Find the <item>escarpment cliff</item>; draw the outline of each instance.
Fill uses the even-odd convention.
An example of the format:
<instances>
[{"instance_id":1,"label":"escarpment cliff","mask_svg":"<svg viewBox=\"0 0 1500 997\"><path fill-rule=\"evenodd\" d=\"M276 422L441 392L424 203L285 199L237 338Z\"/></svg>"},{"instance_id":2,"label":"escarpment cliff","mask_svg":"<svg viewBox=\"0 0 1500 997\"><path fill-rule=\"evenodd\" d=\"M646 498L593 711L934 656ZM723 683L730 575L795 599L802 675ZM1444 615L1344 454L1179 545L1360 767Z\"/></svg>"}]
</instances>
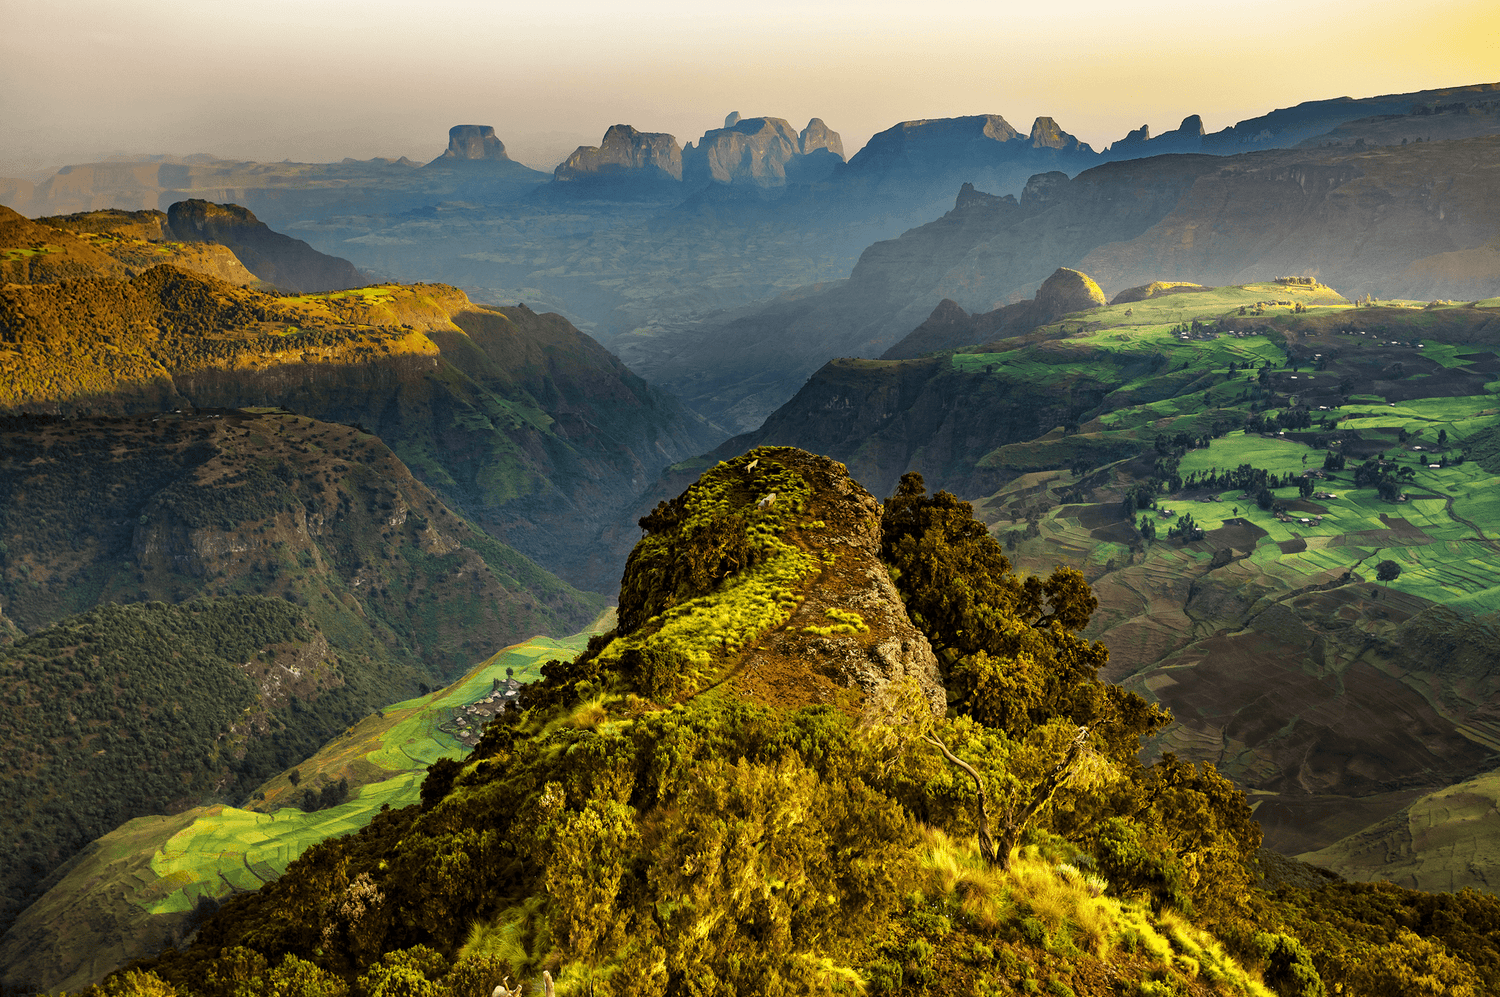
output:
<instances>
[{"instance_id":1,"label":"escarpment cliff","mask_svg":"<svg viewBox=\"0 0 1500 997\"><path fill-rule=\"evenodd\" d=\"M442 285L388 285L293 298L251 291L163 265L127 281L107 278L0 288L0 322L6 331L0 354L0 411L64 414L123 414L196 407L279 407L332 422L361 424L380 436L424 481L498 537L590 588L612 588L621 562L599 557L593 538L666 465L701 452L722 438L675 399L648 385L602 347L557 315L540 315L523 306L497 309L474 305L461 291Z\"/></svg>"},{"instance_id":2,"label":"escarpment cliff","mask_svg":"<svg viewBox=\"0 0 1500 997\"><path fill-rule=\"evenodd\" d=\"M173 238L185 242L215 243L226 246L259 278L284 290L302 293L348 289L368 283L349 261L319 252L304 242L273 231L247 209L233 204L219 204L197 199L173 203L167 213L167 228Z\"/></svg>"},{"instance_id":3,"label":"escarpment cliff","mask_svg":"<svg viewBox=\"0 0 1500 997\"><path fill-rule=\"evenodd\" d=\"M779 187L790 181L807 180L826 175L843 160L842 139L819 118L813 118L799 134L785 119L770 117L742 118L731 114L723 128L707 131L695 145L691 142L683 151L683 180L690 185L747 183L760 187Z\"/></svg>"}]
</instances>

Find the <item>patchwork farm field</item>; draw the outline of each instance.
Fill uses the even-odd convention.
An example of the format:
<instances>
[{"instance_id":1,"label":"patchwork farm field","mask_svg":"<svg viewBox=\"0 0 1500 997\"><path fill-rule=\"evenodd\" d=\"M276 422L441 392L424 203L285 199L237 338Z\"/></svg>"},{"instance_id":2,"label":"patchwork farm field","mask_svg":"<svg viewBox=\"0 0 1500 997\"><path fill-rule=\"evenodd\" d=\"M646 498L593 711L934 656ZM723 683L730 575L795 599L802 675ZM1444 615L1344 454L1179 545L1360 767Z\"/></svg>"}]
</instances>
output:
<instances>
[{"instance_id":1,"label":"patchwork farm field","mask_svg":"<svg viewBox=\"0 0 1500 997\"><path fill-rule=\"evenodd\" d=\"M1033 441L1008 444L979 461L1013 477L975 505L1020 568L1043 573L1060 563L1080 568L1094 587L1101 605L1087 633L1111 648L1107 676L1172 709L1176 720L1153 749L1214 763L1259 799L1269 848L1314 854L1387 819L1430 820L1402 808L1500 765L1500 681L1484 629L1500 616L1500 335L1479 307L1357 307L1317 285L1264 284L1182 293L1100 309L1058 323L1059 344L953 356L954 368L1046 381L1068 391L1070 370L1107 385L1103 405ZM1225 474L1251 468L1267 487L1222 487ZM1089 357L1075 369L1043 361L1042 353ZM1459 680L1452 661L1476 662ZM1478 872L1464 882L1500 888ZM1418 838L1447 841L1445 830Z\"/></svg>"}]
</instances>

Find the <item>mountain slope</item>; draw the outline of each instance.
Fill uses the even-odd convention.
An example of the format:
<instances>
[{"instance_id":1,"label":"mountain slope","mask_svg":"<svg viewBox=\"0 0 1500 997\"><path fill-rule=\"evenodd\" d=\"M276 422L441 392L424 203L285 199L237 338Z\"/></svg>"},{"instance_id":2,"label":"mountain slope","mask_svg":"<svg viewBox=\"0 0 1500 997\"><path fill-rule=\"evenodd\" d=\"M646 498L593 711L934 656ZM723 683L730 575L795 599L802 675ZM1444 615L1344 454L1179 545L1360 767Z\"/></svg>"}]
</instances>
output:
<instances>
[{"instance_id":1,"label":"mountain slope","mask_svg":"<svg viewBox=\"0 0 1500 997\"><path fill-rule=\"evenodd\" d=\"M326 993L347 987L480 990L499 980L618 996L650 988L665 993L879 993L1270 994L1388 991L1421 974L1441 993L1477 993L1500 977L1487 934L1500 919L1500 901L1480 895L1434 896L1332 883L1275 865L1278 893L1259 887L1248 802L1208 765L1139 761L1140 739L1167 718L1094 674L1107 652L1077 635L1094 604L1076 572L1018 576L965 505L908 477L882 508L828 458L765 447L718 465L649 517L621 588L619 626L522 693L525 706L492 722L467 764L435 764L417 806L383 813L357 834L310 849L276 881L223 907L184 951L168 952L109 985L216 996L233 973L250 989L291 984ZM943 686L930 686L932 658L942 662Z\"/></svg>"},{"instance_id":2,"label":"mountain slope","mask_svg":"<svg viewBox=\"0 0 1500 997\"><path fill-rule=\"evenodd\" d=\"M1490 769L1497 746L1491 709L1493 670L1484 640L1438 618L1438 605L1468 621L1500 608L1493 550L1500 525L1492 495L1500 316L1493 306L1359 307L1308 277L1235 287L1145 284L1106 307L1073 314L1025 335L911 360L833 360L757 430L666 472L650 497L668 495L708 463L758 445L791 445L828 452L873 490L891 490L907 470L971 500L1020 565L1039 571L1063 562L1088 574L1102 603L1089 632L1112 648L1108 676L1174 710L1163 746L1183 757L1210 760L1252 791L1269 846L1292 854L1327 846L1431 793ZM1377 579L1377 566L1388 559L1402 570L1386 589Z\"/></svg>"},{"instance_id":3,"label":"mountain slope","mask_svg":"<svg viewBox=\"0 0 1500 997\"><path fill-rule=\"evenodd\" d=\"M220 902L276 878L307 848L327 838L349 833L372 821L382 808L415 804L427 767L440 758L461 759L469 748L455 726L477 700L486 711L495 707L484 702L498 685L535 680L545 660L582 651L588 633L560 640L538 637L496 653L443 690L385 707L358 720L312 756L266 781L238 807L196 807L168 817L137 817L104 835L54 871L43 884L47 892L27 909L0 941L0 984L7 992L79 990L134 959L154 956L166 945L180 945ZM324 798L347 790L347 803Z\"/></svg>"},{"instance_id":4,"label":"mountain slope","mask_svg":"<svg viewBox=\"0 0 1500 997\"><path fill-rule=\"evenodd\" d=\"M1354 296L1480 299L1500 291L1500 263L1491 243L1500 238L1500 180L1487 165L1500 147L1500 136L1366 149L1317 149L1224 156L1180 155L1106 164L1069 179L1061 173L1034 176L1017 204L965 190L945 217L866 250L847 282L809 289L731 318L617 347L625 360L708 416L738 430L753 429L830 357L878 355L921 323L944 298L970 311L986 312L1030 295L1059 266L1093 275L1107 294L1157 280L1237 285L1290 273L1309 274ZM737 372L745 368L760 372L748 380Z\"/></svg>"},{"instance_id":5,"label":"mountain slope","mask_svg":"<svg viewBox=\"0 0 1500 997\"><path fill-rule=\"evenodd\" d=\"M377 439L352 428L279 413L221 411L133 419L14 417L0 422L0 601L25 634L1 652L13 665L1 754L9 760L3 833L22 843L4 870L0 923L8 924L53 867L124 819L242 795L365 714L424 685L438 682L529 632L570 633L599 613L603 599L572 589L445 508ZM125 777L108 766L139 764L143 774Z\"/></svg>"},{"instance_id":6,"label":"mountain slope","mask_svg":"<svg viewBox=\"0 0 1500 997\"><path fill-rule=\"evenodd\" d=\"M164 265L125 281L102 277L47 285L9 285L0 292L0 370L5 376L0 408L36 412L137 412L186 407L280 406L327 421L363 424L389 442L398 456L446 498L529 556L586 585L608 588L620 564L597 561L592 533L665 465L704 448L719 435L559 317L538 315L523 307L486 310L449 287L388 285L321 295L276 298Z\"/></svg>"}]
</instances>

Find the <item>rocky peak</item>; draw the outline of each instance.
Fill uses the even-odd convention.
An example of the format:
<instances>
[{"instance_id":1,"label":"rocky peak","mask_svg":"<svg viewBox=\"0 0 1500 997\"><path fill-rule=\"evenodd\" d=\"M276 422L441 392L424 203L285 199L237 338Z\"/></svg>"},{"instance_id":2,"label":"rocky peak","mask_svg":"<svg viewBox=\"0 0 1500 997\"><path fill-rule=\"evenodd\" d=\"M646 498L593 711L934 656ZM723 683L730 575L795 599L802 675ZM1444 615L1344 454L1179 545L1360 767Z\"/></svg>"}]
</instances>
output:
<instances>
[{"instance_id":1,"label":"rocky peak","mask_svg":"<svg viewBox=\"0 0 1500 997\"><path fill-rule=\"evenodd\" d=\"M665 133L644 133L629 125L617 124L609 127L599 147L580 147L555 169L554 179L558 181L576 180L607 174L625 175L632 174L654 179L681 180L683 169L683 150L673 135Z\"/></svg>"},{"instance_id":2,"label":"rocky peak","mask_svg":"<svg viewBox=\"0 0 1500 997\"><path fill-rule=\"evenodd\" d=\"M1201 117L1196 114L1185 117L1178 128L1153 137L1148 126L1144 124L1110 146L1109 153L1130 157L1198 151L1202 147L1205 131Z\"/></svg>"},{"instance_id":3,"label":"rocky peak","mask_svg":"<svg viewBox=\"0 0 1500 997\"><path fill-rule=\"evenodd\" d=\"M1058 268L1040 287L1035 297L1038 310L1044 313L1049 321L1070 313L1105 306L1107 301L1100 287L1091 277L1079 271L1067 268Z\"/></svg>"},{"instance_id":4,"label":"rocky peak","mask_svg":"<svg viewBox=\"0 0 1500 997\"><path fill-rule=\"evenodd\" d=\"M741 119L741 114L737 111L731 111L725 118L723 128L733 128Z\"/></svg>"},{"instance_id":5,"label":"rocky peak","mask_svg":"<svg viewBox=\"0 0 1500 997\"><path fill-rule=\"evenodd\" d=\"M820 149L824 149L844 159L844 151L840 134L829 128L822 119L814 117L799 135L799 150L804 155L809 155Z\"/></svg>"},{"instance_id":6,"label":"rocky peak","mask_svg":"<svg viewBox=\"0 0 1500 997\"><path fill-rule=\"evenodd\" d=\"M1078 149L1080 144L1076 137L1062 130L1052 117L1037 117L1034 122L1030 134L1030 143L1033 148L1046 148L1070 151Z\"/></svg>"},{"instance_id":7,"label":"rocky peak","mask_svg":"<svg viewBox=\"0 0 1500 997\"><path fill-rule=\"evenodd\" d=\"M790 447L761 447L711 468L673 502L663 503L640 523L646 534L632 553L621 582L617 638L599 654L602 662L614 661L657 699L684 700L711 686L729 683L744 699L787 707L824 703L856 708L863 695L897 678L914 676L938 712L946 708L946 696L930 644L914 626L879 557L881 504L836 461Z\"/></svg>"},{"instance_id":8,"label":"rocky peak","mask_svg":"<svg viewBox=\"0 0 1500 997\"><path fill-rule=\"evenodd\" d=\"M1022 194L1021 203L1023 207L1034 209L1047 203L1056 197L1069 182L1067 174L1060 171L1053 171L1034 175L1027 182Z\"/></svg>"},{"instance_id":9,"label":"rocky peak","mask_svg":"<svg viewBox=\"0 0 1500 997\"><path fill-rule=\"evenodd\" d=\"M437 161L510 161L502 142L495 134L493 126L485 125L457 125L450 128L448 148Z\"/></svg>"},{"instance_id":10,"label":"rocky peak","mask_svg":"<svg viewBox=\"0 0 1500 997\"><path fill-rule=\"evenodd\" d=\"M960 213L969 213L981 211L996 211L1007 205L1013 207L1017 204L1013 195L998 196L979 190L971 183L965 182L961 187L955 201L954 211Z\"/></svg>"},{"instance_id":11,"label":"rocky peak","mask_svg":"<svg viewBox=\"0 0 1500 997\"><path fill-rule=\"evenodd\" d=\"M706 132L695 147L690 143L683 151L683 179L692 184L749 182L763 187L782 186L786 181L787 164L801 154L799 135L785 119L769 117L740 118L731 126Z\"/></svg>"}]
</instances>

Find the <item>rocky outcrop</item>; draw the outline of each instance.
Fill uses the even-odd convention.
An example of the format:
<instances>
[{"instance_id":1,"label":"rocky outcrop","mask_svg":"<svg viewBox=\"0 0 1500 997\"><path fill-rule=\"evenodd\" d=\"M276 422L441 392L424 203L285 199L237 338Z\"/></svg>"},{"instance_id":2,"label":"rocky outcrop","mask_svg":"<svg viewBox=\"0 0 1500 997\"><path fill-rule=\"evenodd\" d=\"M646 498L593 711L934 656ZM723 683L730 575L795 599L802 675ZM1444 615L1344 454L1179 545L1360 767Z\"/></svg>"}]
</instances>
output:
<instances>
[{"instance_id":1,"label":"rocky outcrop","mask_svg":"<svg viewBox=\"0 0 1500 997\"><path fill-rule=\"evenodd\" d=\"M914 678L939 716L948 706L937 660L926 637L913 624L881 560L881 505L839 462L792 447L761 447L714 465L674 501L660 506L643 524L647 532L632 552L621 583L618 640L601 655L627 661L672 654L696 662L700 686L727 681L746 700L782 707L841 703L847 707L893 680ZM688 525L707 508L715 508L729 531L745 531L741 541ZM705 546L707 542L755 552L744 562L720 571L721 548ZM687 567L706 560L716 567L705 586L686 580ZM691 619L728 621L711 633L684 624ZM689 684L674 690L683 699L697 691Z\"/></svg>"},{"instance_id":2,"label":"rocky outcrop","mask_svg":"<svg viewBox=\"0 0 1500 997\"><path fill-rule=\"evenodd\" d=\"M1088 275L1077 270L1060 267L1044 282L1034 298L1034 304L1039 316L1046 315L1045 321L1050 321L1070 313L1106 306L1107 301L1099 285Z\"/></svg>"},{"instance_id":3,"label":"rocky outcrop","mask_svg":"<svg viewBox=\"0 0 1500 997\"><path fill-rule=\"evenodd\" d=\"M692 185L746 183L761 187L783 186L787 179L787 164L801 154L799 135L784 118L757 117L738 120L731 126L706 132L695 147L691 142L683 151L683 180Z\"/></svg>"},{"instance_id":4,"label":"rocky outcrop","mask_svg":"<svg viewBox=\"0 0 1500 997\"><path fill-rule=\"evenodd\" d=\"M1152 137L1148 126L1129 132L1126 137L1110 146L1106 154L1108 158L1134 158L1167 154L1197 153L1203 150L1205 131L1201 117L1195 114L1185 117L1178 128Z\"/></svg>"},{"instance_id":5,"label":"rocky outcrop","mask_svg":"<svg viewBox=\"0 0 1500 997\"><path fill-rule=\"evenodd\" d=\"M908 359L936 352L1023 334L1055 321L1068 314L1106 305L1105 296L1097 283L1086 274L1067 268L1058 268L1041 286L1032 300L1012 304L987 312L971 315L951 299L943 299L924 323L881 355L884 360Z\"/></svg>"},{"instance_id":6,"label":"rocky outcrop","mask_svg":"<svg viewBox=\"0 0 1500 997\"><path fill-rule=\"evenodd\" d=\"M665 133L644 133L629 125L617 123L608 129L599 147L580 147L554 170L554 180L565 182L607 177L614 178L637 178L649 181L681 181L683 174L683 150L673 135Z\"/></svg>"},{"instance_id":7,"label":"rocky outcrop","mask_svg":"<svg viewBox=\"0 0 1500 997\"><path fill-rule=\"evenodd\" d=\"M1020 134L999 114L988 114L953 118L913 120L902 122L873 136L849 162L851 173L872 172L895 167L899 164L909 170L946 170L956 164L978 157L991 158L997 146L1021 139Z\"/></svg>"},{"instance_id":8,"label":"rocky outcrop","mask_svg":"<svg viewBox=\"0 0 1500 997\"><path fill-rule=\"evenodd\" d=\"M449 142L446 150L432 165L450 162L499 161L510 162L503 143L495 134L493 126L485 125L456 125L449 129Z\"/></svg>"},{"instance_id":9,"label":"rocky outcrop","mask_svg":"<svg viewBox=\"0 0 1500 997\"><path fill-rule=\"evenodd\" d=\"M304 242L273 231L247 209L233 204L224 205L196 199L172 204L167 213L167 230L172 238L180 241L217 243L227 246L256 277L283 290L302 293L338 290L362 286L367 282L349 261L318 252Z\"/></svg>"},{"instance_id":10,"label":"rocky outcrop","mask_svg":"<svg viewBox=\"0 0 1500 997\"><path fill-rule=\"evenodd\" d=\"M1069 152L1093 152L1086 143L1082 143L1074 136L1062 130L1052 117L1037 117L1034 122L1029 136L1031 147L1035 149L1051 149Z\"/></svg>"},{"instance_id":11,"label":"rocky outcrop","mask_svg":"<svg viewBox=\"0 0 1500 997\"><path fill-rule=\"evenodd\" d=\"M843 159L845 155L841 137L838 133L830 129L821 118L814 117L799 134L799 150L804 155L811 155L820 150L826 150Z\"/></svg>"}]
</instances>

